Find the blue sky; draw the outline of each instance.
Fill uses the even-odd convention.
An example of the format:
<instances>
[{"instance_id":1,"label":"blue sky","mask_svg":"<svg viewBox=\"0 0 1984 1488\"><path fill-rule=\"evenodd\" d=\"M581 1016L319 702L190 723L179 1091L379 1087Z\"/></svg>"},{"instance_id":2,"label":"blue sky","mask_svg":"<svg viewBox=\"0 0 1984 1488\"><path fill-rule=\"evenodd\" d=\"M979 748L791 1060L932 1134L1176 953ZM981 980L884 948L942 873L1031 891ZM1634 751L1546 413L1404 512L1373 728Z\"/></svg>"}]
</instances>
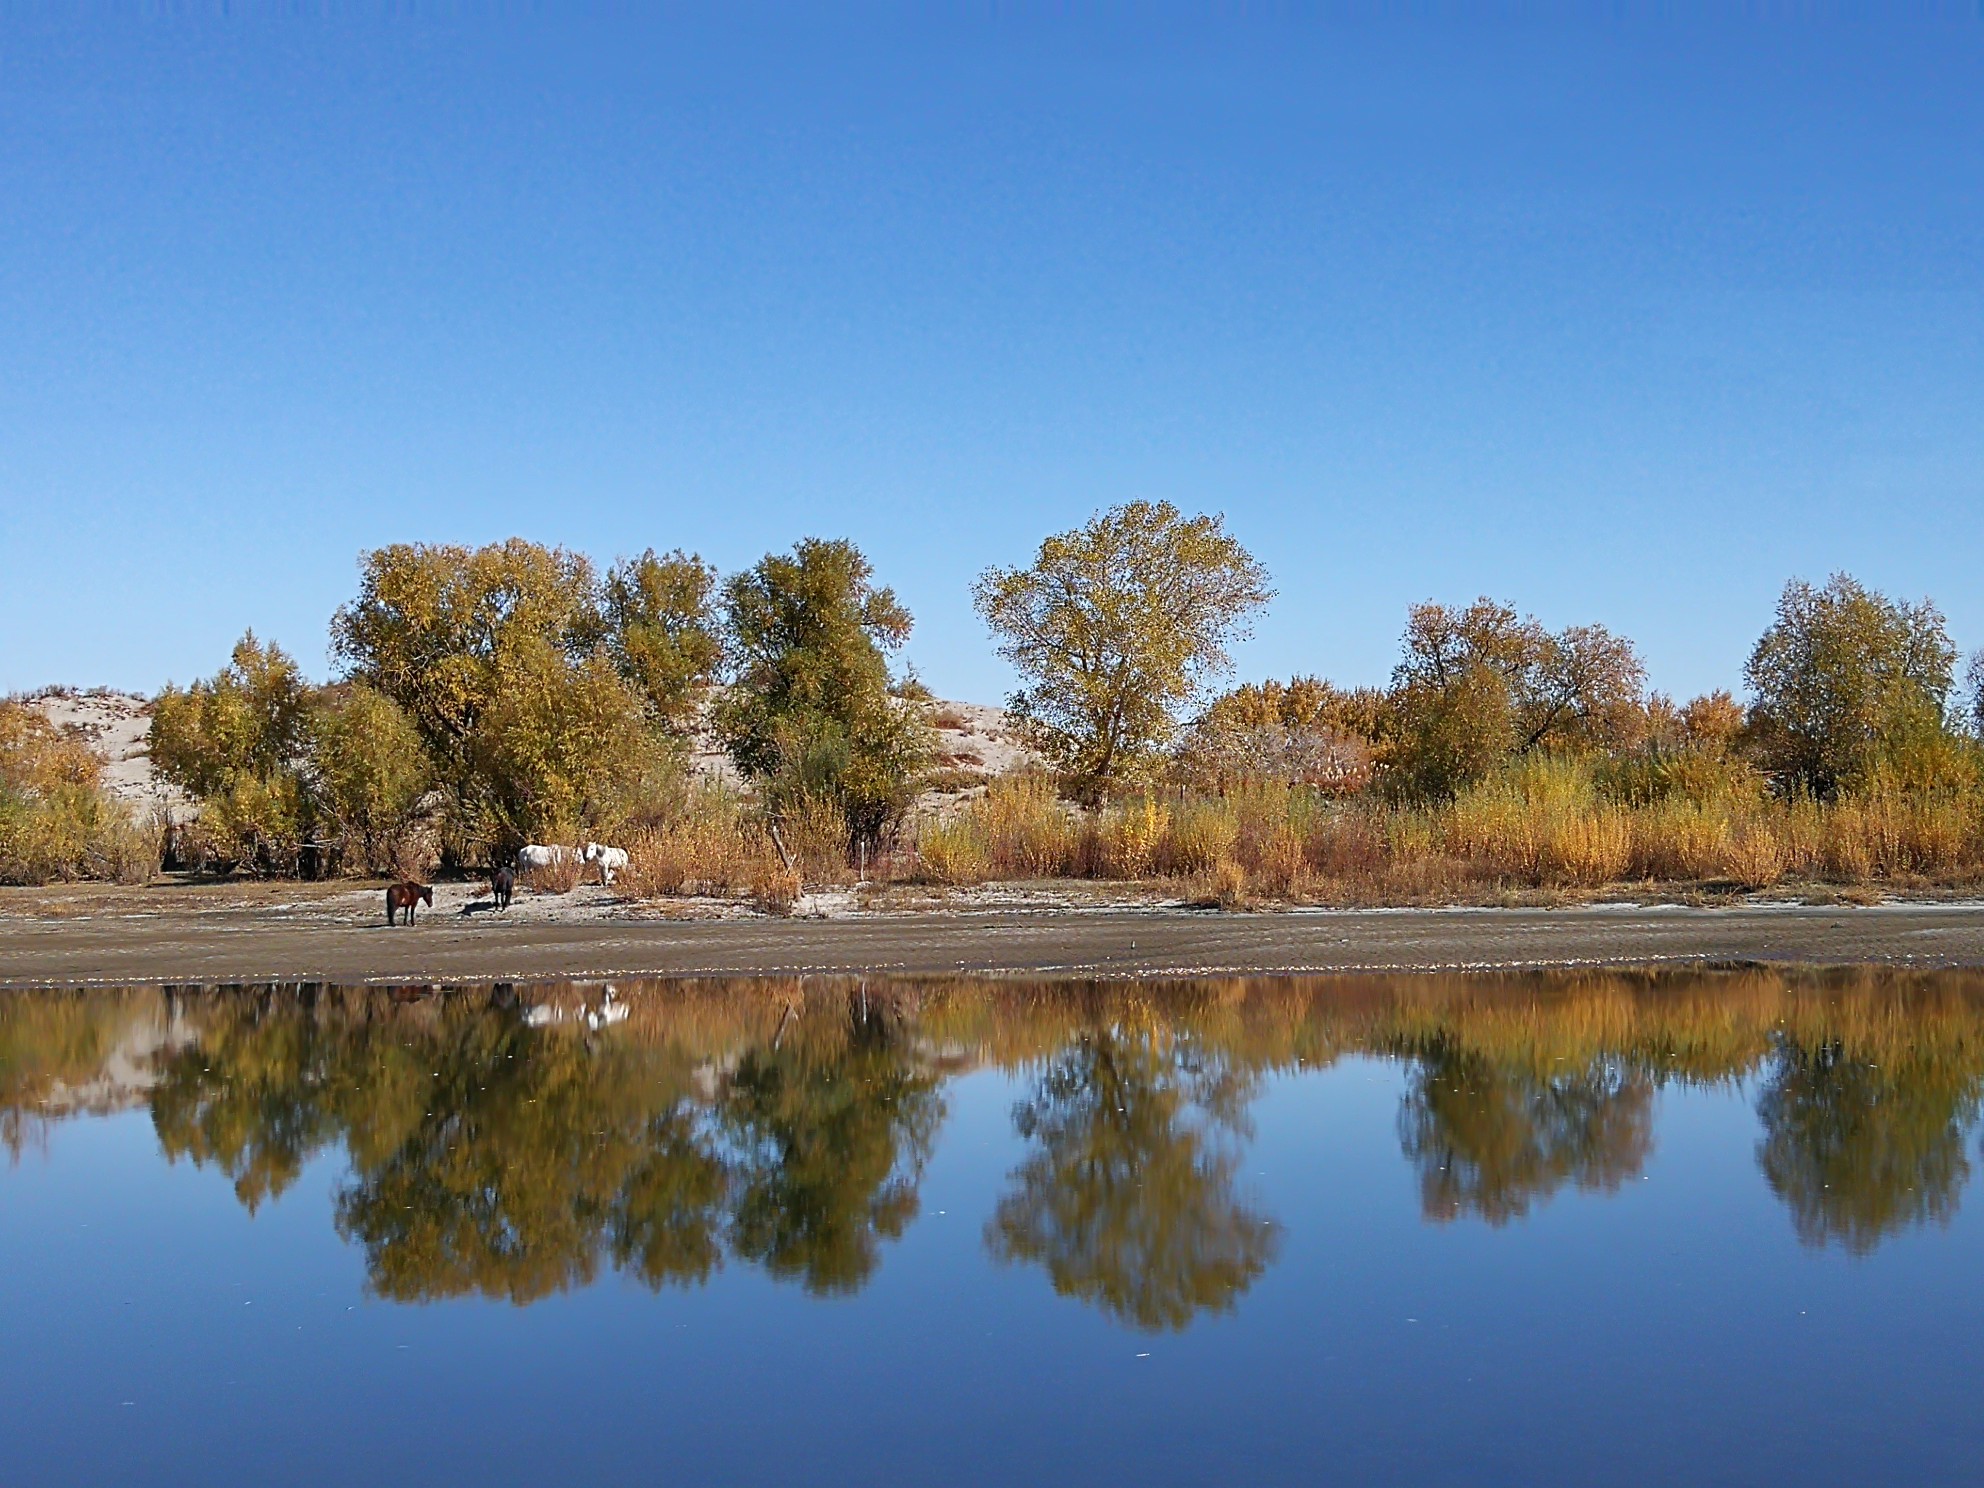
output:
<instances>
[{"instance_id":1,"label":"blue sky","mask_svg":"<svg viewBox=\"0 0 1984 1488\"><path fill-rule=\"evenodd\" d=\"M354 587L358 552L387 542L535 538L600 556L683 545L731 571L805 534L855 538L918 617L908 656L943 695L993 700L1009 683L968 603L971 578L1111 503L1143 495L1218 512L1272 570L1280 595L1239 657L1241 673L1384 679L1410 602L1494 594L1557 625L1597 620L1636 639L1657 685L1677 694L1731 685L1784 580L1844 569L1889 592L1938 600L1965 650L1984 642L1984 26L1975 7L1857 21L1213 19L1200 10L866 9L825 25L813 9L723 8L648 18L0 17L0 690L60 682L141 687L212 671L247 625L325 673L325 621Z\"/></svg>"}]
</instances>

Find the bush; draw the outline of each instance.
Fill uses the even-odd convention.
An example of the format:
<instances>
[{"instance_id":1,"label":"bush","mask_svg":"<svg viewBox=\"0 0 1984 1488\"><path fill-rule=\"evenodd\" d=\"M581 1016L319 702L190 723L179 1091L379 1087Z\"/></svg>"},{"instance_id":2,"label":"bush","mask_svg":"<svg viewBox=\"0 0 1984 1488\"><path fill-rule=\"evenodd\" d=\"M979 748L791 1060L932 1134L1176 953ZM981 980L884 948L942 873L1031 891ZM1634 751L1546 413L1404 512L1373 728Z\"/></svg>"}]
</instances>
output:
<instances>
[{"instance_id":1,"label":"bush","mask_svg":"<svg viewBox=\"0 0 1984 1488\"><path fill-rule=\"evenodd\" d=\"M292 773L267 780L247 775L200 801L200 815L180 832L180 854L193 868L227 871L245 867L257 873L277 875L295 874L300 864L303 844L308 839L306 802L302 782Z\"/></svg>"},{"instance_id":2,"label":"bush","mask_svg":"<svg viewBox=\"0 0 1984 1488\"><path fill-rule=\"evenodd\" d=\"M100 761L81 739L57 730L40 710L22 702L0 701L0 883L31 884L87 878L129 883L146 881L159 867L159 834L133 820L127 809L100 788Z\"/></svg>"},{"instance_id":3,"label":"bush","mask_svg":"<svg viewBox=\"0 0 1984 1488\"><path fill-rule=\"evenodd\" d=\"M1359 792L1372 781L1378 744L1390 716L1389 701L1374 689L1341 690L1315 677L1297 677L1286 683L1245 684L1218 697L1187 730L1173 756L1171 775L1187 788L1223 792L1234 787L1271 782L1310 786L1338 796Z\"/></svg>"},{"instance_id":4,"label":"bush","mask_svg":"<svg viewBox=\"0 0 1984 1488\"><path fill-rule=\"evenodd\" d=\"M1229 858L1219 860L1209 868L1206 876L1208 897L1218 907L1225 910L1235 910L1248 907L1248 874L1242 865Z\"/></svg>"},{"instance_id":5,"label":"bush","mask_svg":"<svg viewBox=\"0 0 1984 1488\"><path fill-rule=\"evenodd\" d=\"M313 694L293 660L276 645L262 645L250 631L235 646L229 664L214 676L182 690L168 685L154 703L148 737L152 762L160 776L187 791L199 803L200 815L182 840L182 852L199 866L247 866L261 872L294 873L309 830L309 805L301 776Z\"/></svg>"},{"instance_id":6,"label":"bush","mask_svg":"<svg viewBox=\"0 0 1984 1488\"><path fill-rule=\"evenodd\" d=\"M840 806L829 795L800 794L787 799L779 820L766 830L777 832L776 842L782 843L796 871L808 882L841 882L851 879L850 865L851 845L847 820Z\"/></svg>"},{"instance_id":7,"label":"bush","mask_svg":"<svg viewBox=\"0 0 1984 1488\"><path fill-rule=\"evenodd\" d=\"M566 852L548 864L524 870L518 877L518 882L524 887L539 893L563 895L573 892L584 877L585 865L575 853Z\"/></svg>"},{"instance_id":8,"label":"bush","mask_svg":"<svg viewBox=\"0 0 1984 1488\"><path fill-rule=\"evenodd\" d=\"M762 866L754 876L749 895L754 906L764 913L783 917L792 913L803 893L802 879L796 870L778 866Z\"/></svg>"},{"instance_id":9,"label":"bush","mask_svg":"<svg viewBox=\"0 0 1984 1488\"><path fill-rule=\"evenodd\" d=\"M1451 854L1502 876L1535 886L1596 886L1621 878L1630 862L1631 833L1627 813L1600 802L1589 769L1575 760L1532 755L1461 793L1441 815L1445 847Z\"/></svg>"},{"instance_id":10,"label":"bush","mask_svg":"<svg viewBox=\"0 0 1984 1488\"><path fill-rule=\"evenodd\" d=\"M971 884L985 881L992 874L993 866L982 826L974 816L964 813L945 820L935 820L924 826L917 839L916 848L923 875L936 882L950 884Z\"/></svg>"},{"instance_id":11,"label":"bush","mask_svg":"<svg viewBox=\"0 0 1984 1488\"><path fill-rule=\"evenodd\" d=\"M1641 808L1674 798L1698 807L1716 806L1745 810L1760 800L1767 786L1766 778L1748 762L1720 750L1695 746L1668 749L1655 748L1593 761L1594 781L1601 796L1622 805Z\"/></svg>"},{"instance_id":12,"label":"bush","mask_svg":"<svg viewBox=\"0 0 1984 1488\"><path fill-rule=\"evenodd\" d=\"M1206 874L1232 858L1241 833L1238 813L1224 800L1201 800L1182 803L1171 814L1154 866L1163 874L1181 876Z\"/></svg>"},{"instance_id":13,"label":"bush","mask_svg":"<svg viewBox=\"0 0 1984 1488\"><path fill-rule=\"evenodd\" d=\"M1077 873L1083 836L1080 821L1062 804L1053 780L1044 774L1031 772L999 778L971 809L983 827L989 858L999 873L1025 877L1049 877Z\"/></svg>"},{"instance_id":14,"label":"bush","mask_svg":"<svg viewBox=\"0 0 1984 1488\"><path fill-rule=\"evenodd\" d=\"M747 891L765 880L774 868L782 866L763 822L748 812L739 797L716 787L705 787L691 794L684 809L672 820L649 825L628 839L629 865L616 878L616 885L628 896L638 898L702 895L723 896Z\"/></svg>"}]
</instances>

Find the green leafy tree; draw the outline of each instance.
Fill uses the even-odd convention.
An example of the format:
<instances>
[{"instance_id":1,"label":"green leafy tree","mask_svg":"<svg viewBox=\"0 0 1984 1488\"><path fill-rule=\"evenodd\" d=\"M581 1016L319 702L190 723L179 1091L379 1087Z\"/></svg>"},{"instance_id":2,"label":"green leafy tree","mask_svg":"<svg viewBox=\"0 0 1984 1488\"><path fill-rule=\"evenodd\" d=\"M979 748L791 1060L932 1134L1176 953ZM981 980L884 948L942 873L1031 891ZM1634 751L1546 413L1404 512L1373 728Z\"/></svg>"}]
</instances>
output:
<instances>
[{"instance_id":1,"label":"green leafy tree","mask_svg":"<svg viewBox=\"0 0 1984 1488\"><path fill-rule=\"evenodd\" d=\"M723 656L721 626L713 604L717 570L679 551L658 557L651 548L639 557L615 564L607 576L602 595L607 642L616 665L644 700L652 718L667 728L682 732L693 725L699 707L719 671Z\"/></svg>"},{"instance_id":2,"label":"green leafy tree","mask_svg":"<svg viewBox=\"0 0 1984 1488\"><path fill-rule=\"evenodd\" d=\"M912 618L889 589L872 586L872 567L855 546L843 540L805 539L788 554L772 554L725 585L725 615L734 672L732 686L713 714L717 730L738 768L757 780L774 814L792 811L807 798L828 799L841 813L853 838L873 841L893 825L911 798L914 776L929 755L929 734L918 710L891 695L887 654L899 648L911 630Z\"/></svg>"},{"instance_id":3,"label":"green leafy tree","mask_svg":"<svg viewBox=\"0 0 1984 1488\"><path fill-rule=\"evenodd\" d=\"M1223 516L1184 517L1171 503L1136 501L1099 514L1084 527L1046 539L1029 567L986 570L973 588L976 609L1000 640L999 652L1024 679L1007 704L1031 745L1054 765L1071 795L1092 804L1119 783L1145 774L1157 763L1183 709L1200 696L1208 680L1230 667L1229 646L1248 635L1248 617L1271 599L1266 570L1225 530Z\"/></svg>"},{"instance_id":4,"label":"green leafy tree","mask_svg":"<svg viewBox=\"0 0 1984 1488\"><path fill-rule=\"evenodd\" d=\"M1916 605L1890 599L1838 573L1821 589L1801 580L1788 583L1779 601L1776 620L1758 641L1745 668L1745 681L1752 695L1747 733L1755 756L1783 790L1807 790L1826 798L1868 783L1886 763L1905 767L1911 754L1939 750L1948 737L1945 709L1957 657L1941 613L1927 599Z\"/></svg>"},{"instance_id":5,"label":"green leafy tree","mask_svg":"<svg viewBox=\"0 0 1984 1488\"><path fill-rule=\"evenodd\" d=\"M333 617L333 650L353 679L382 693L406 713L424 741L437 778L451 793L459 836L497 857L526 840L569 840L582 833L605 834L635 818L664 812L681 793L682 751L664 736L682 699L670 688L690 685L663 656L668 626L677 625L677 652L696 649L677 602L699 582L692 560L641 558L619 566L609 580L604 610L590 562L583 556L514 539L482 548L395 545L366 555L360 595Z\"/></svg>"},{"instance_id":6,"label":"green leafy tree","mask_svg":"<svg viewBox=\"0 0 1984 1488\"><path fill-rule=\"evenodd\" d=\"M1544 748L1623 748L1644 726L1644 670L1631 643L1596 625L1571 627L1555 634L1509 607L1483 597L1462 610L1429 603L1411 610L1401 660L1393 672L1390 717L1389 784L1394 793L1414 798L1446 797L1487 775L1505 761Z\"/></svg>"}]
</instances>

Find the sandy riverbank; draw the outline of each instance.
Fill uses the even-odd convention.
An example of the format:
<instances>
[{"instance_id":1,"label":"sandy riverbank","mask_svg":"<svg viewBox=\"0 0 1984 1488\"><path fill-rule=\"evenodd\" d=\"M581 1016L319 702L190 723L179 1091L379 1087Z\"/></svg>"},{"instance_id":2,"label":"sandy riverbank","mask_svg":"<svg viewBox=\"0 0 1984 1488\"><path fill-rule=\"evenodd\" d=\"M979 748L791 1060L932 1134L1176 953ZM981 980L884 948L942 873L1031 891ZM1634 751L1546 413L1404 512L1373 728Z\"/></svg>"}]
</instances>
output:
<instances>
[{"instance_id":1,"label":"sandy riverbank","mask_svg":"<svg viewBox=\"0 0 1984 1488\"><path fill-rule=\"evenodd\" d=\"M0 986L291 980L399 982L516 980L646 975L975 972L1121 976L1744 962L1984 966L1984 904L1892 903L1865 907L1746 904L1714 908L1612 905L1563 908L1290 911L1274 913L1222 913L1099 901L1091 907L1039 907L1016 895L1005 905L777 919L708 907L634 908L593 887L554 901L524 898L505 916L478 907L470 885L442 885L434 910L411 929L384 926L375 891L345 885L277 884L0 891Z\"/></svg>"}]
</instances>

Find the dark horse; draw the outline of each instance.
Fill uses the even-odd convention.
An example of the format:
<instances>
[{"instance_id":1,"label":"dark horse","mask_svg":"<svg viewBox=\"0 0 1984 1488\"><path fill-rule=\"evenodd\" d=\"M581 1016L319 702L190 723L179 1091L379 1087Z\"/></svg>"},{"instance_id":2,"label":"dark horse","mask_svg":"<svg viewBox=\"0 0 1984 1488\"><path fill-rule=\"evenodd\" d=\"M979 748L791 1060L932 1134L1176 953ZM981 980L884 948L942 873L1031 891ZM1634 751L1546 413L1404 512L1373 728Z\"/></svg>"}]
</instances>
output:
<instances>
[{"instance_id":1,"label":"dark horse","mask_svg":"<svg viewBox=\"0 0 1984 1488\"><path fill-rule=\"evenodd\" d=\"M396 911L402 909L406 911L405 922L410 925L414 922L417 906L423 902L431 907L433 900L433 891L431 887L407 880L390 885L386 891L386 906L389 926L394 924Z\"/></svg>"},{"instance_id":2,"label":"dark horse","mask_svg":"<svg viewBox=\"0 0 1984 1488\"><path fill-rule=\"evenodd\" d=\"M491 886L496 908L505 911L510 905L514 893L515 877L513 869L508 866L499 866L491 872Z\"/></svg>"}]
</instances>

